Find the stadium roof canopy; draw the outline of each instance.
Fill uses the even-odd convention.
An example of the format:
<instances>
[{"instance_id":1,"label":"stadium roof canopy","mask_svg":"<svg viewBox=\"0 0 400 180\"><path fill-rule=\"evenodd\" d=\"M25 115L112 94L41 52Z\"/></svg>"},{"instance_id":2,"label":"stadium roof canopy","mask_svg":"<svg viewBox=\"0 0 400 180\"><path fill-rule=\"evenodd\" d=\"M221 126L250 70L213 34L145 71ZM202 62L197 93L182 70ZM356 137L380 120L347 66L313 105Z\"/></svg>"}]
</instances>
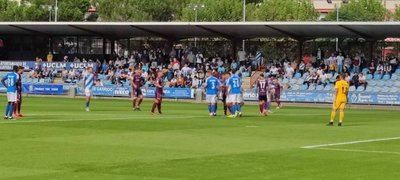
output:
<instances>
[{"instance_id":1,"label":"stadium roof canopy","mask_svg":"<svg viewBox=\"0 0 400 180\"><path fill-rule=\"evenodd\" d=\"M247 39L261 37L290 37L296 39L301 40L325 37L347 37L371 39L383 39L387 37L400 37L400 22L0 22L0 35L33 35L56 36L99 36L117 39L139 37L159 37L172 40L183 39L193 37L222 37L230 39Z\"/></svg>"}]
</instances>

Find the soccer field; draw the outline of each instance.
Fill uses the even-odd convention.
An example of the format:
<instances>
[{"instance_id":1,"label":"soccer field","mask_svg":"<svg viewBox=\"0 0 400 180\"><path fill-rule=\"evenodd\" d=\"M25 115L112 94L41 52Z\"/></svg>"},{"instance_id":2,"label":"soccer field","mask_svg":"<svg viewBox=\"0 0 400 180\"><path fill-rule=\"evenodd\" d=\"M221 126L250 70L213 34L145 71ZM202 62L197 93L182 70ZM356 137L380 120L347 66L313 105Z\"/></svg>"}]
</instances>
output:
<instances>
[{"instance_id":1,"label":"soccer field","mask_svg":"<svg viewBox=\"0 0 400 180\"><path fill-rule=\"evenodd\" d=\"M149 114L150 102L144 102L141 113L132 111L130 102L125 100L105 100L93 99L90 112L84 112L84 99L45 98L31 97L24 99L23 112L27 117L16 121L1 120L0 125L0 179L400 179L400 112L379 110L348 110L343 127L327 127L330 109L324 108L308 108L288 107L278 110L268 117L258 117L257 106L244 106L244 117L237 119L231 119L221 116L222 109L220 105L218 117L209 117L206 105L177 102L167 102L163 103L164 115L154 116ZM3 96L1 103L6 104Z\"/></svg>"}]
</instances>

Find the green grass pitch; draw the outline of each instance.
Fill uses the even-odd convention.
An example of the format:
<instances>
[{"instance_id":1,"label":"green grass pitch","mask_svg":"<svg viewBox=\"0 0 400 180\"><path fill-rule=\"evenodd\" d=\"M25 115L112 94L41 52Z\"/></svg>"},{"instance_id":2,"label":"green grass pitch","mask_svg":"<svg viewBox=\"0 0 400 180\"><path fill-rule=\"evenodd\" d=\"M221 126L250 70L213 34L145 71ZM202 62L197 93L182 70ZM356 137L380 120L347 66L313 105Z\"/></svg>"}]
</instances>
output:
<instances>
[{"instance_id":1,"label":"green grass pitch","mask_svg":"<svg viewBox=\"0 0 400 180\"><path fill-rule=\"evenodd\" d=\"M244 107L244 117L239 119L229 119L221 116L221 105L218 117L209 117L206 105L177 102L164 102L164 116L153 116L149 114L150 101L146 101L142 106L142 112L132 112L129 100L107 100L93 99L90 112L84 112L84 99L74 99L35 97L24 98L23 113L27 116L21 120L11 121L0 120L0 179L217 179L400 179L400 111L368 110L347 110L343 127L326 127L331 109L325 108L311 108L287 107L275 111L270 117L258 117L258 107L249 105ZM322 144L324 147L308 148L301 147ZM5 96L0 103L5 104ZM368 141L352 143L359 140Z\"/></svg>"}]
</instances>

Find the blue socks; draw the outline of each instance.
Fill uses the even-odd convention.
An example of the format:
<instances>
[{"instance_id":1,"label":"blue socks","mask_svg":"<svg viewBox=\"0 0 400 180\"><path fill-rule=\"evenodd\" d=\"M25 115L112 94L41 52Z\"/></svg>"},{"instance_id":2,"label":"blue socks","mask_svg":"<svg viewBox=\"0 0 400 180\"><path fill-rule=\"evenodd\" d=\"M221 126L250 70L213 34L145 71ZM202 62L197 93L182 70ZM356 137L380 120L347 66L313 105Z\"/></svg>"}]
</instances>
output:
<instances>
[{"instance_id":1,"label":"blue socks","mask_svg":"<svg viewBox=\"0 0 400 180\"><path fill-rule=\"evenodd\" d=\"M217 111L217 105L208 105L209 114L210 113L216 113Z\"/></svg>"},{"instance_id":2,"label":"blue socks","mask_svg":"<svg viewBox=\"0 0 400 180\"><path fill-rule=\"evenodd\" d=\"M8 116L10 108L10 103L8 103L6 107L5 116L9 117Z\"/></svg>"},{"instance_id":3,"label":"blue socks","mask_svg":"<svg viewBox=\"0 0 400 180\"><path fill-rule=\"evenodd\" d=\"M5 116L10 117L12 117L13 109L13 103L10 103L10 101L7 105L6 109Z\"/></svg>"}]
</instances>

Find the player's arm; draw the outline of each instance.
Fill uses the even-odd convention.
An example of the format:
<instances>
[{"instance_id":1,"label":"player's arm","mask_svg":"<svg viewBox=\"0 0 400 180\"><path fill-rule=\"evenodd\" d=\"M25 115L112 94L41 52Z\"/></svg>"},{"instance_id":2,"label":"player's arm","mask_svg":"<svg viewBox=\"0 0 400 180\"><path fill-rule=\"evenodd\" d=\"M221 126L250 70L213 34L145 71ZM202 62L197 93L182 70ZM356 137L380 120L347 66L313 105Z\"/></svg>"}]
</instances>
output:
<instances>
[{"instance_id":1,"label":"player's arm","mask_svg":"<svg viewBox=\"0 0 400 180\"><path fill-rule=\"evenodd\" d=\"M8 77L4 76L1 81L1 82L5 88L6 86L7 88L6 82L5 82L7 78Z\"/></svg>"}]
</instances>

